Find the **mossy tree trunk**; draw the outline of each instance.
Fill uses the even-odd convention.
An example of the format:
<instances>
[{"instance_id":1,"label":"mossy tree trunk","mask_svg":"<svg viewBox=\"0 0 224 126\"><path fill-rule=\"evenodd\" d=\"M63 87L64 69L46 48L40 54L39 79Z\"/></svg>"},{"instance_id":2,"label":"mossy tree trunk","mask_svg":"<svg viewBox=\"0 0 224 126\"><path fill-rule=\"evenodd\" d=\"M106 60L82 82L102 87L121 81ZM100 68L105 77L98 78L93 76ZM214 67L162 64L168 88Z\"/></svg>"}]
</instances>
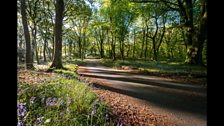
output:
<instances>
[{"instance_id":1,"label":"mossy tree trunk","mask_svg":"<svg viewBox=\"0 0 224 126\"><path fill-rule=\"evenodd\" d=\"M26 11L26 7L25 0L21 0L21 9L22 21L24 32L26 44L26 68L29 69L34 69L33 63L32 60L31 46L30 39L29 31L27 23Z\"/></svg>"},{"instance_id":2,"label":"mossy tree trunk","mask_svg":"<svg viewBox=\"0 0 224 126\"><path fill-rule=\"evenodd\" d=\"M54 33L55 37L54 48L54 54L53 61L50 67L50 68L54 68L58 69L63 68L62 61L62 32L63 18L64 4L63 0L56 0L56 11L55 26Z\"/></svg>"}]
</instances>

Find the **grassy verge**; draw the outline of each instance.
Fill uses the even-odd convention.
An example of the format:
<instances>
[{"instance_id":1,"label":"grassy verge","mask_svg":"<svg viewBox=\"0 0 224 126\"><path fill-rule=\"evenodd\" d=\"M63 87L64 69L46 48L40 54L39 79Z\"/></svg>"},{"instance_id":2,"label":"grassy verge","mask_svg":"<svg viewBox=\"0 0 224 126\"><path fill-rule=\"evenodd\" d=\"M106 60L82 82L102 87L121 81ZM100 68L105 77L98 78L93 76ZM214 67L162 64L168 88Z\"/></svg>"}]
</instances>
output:
<instances>
[{"instance_id":1,"label":"grassy verge","mask_svg":"<svg viewBox=\"0 0 224 126\"><path fill-rule=\"evenodd\" d=\"M107 106L102 102L101 98L97 98L96 94L90 91L90 87L86 84L81 82L76 79L78 76L72 71L76 69L76 65L68 65L64 67L68 70L54 70L54 73L48 73L41 71L34 71L22 69L18 69L18 77L17 108L18 112L17 115L18 121L18 125L53 125L61 125L84 126L90 126L95 125L110 126L119 125L118 121Z\"/></svg>"},{"instance_id":2,"label":"grassy verge","mask_svg":"<svg viewBox=\"0 0 224 126\"><path fill-rule=\"evenodd\" d=\"M160 76L165 77L175 77L191 79L196 79L204 83L206 83L207 70L205 67L201 66L197 66L187 65L183 63L173 62L158 62L152 61L148 62L142 61L124 60L119 60L113 61L109 59L103 59L99 62L104 65L107 66L120 69L135 69L140 71L138 72L144 73L150 75Z\"/></svg>"}]
</instances>

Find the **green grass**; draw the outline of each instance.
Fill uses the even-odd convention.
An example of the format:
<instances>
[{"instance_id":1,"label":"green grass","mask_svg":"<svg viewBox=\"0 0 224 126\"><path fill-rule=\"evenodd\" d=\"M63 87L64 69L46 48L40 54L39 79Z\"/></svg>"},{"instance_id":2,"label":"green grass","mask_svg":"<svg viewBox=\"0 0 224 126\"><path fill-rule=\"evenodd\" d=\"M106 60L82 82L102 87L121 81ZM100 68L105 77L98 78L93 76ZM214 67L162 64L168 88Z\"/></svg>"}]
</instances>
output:
<instances>
[{"instance_id":1,"label":"green grass","mask_svg":"<svg viewBox=\"0 0 224 126\"><path fill-rule=\"evenodd\" d=\"M97 125L108 126L119 125L108 107L102 102L101 98L97 98L96 94L92 93L88 85L77 80L73 78L66 76L73 74L68 70L54 70L55 73L61 71L61 74L57 74L47 81L43 81L38 84L25 83L21 82L18 83L18 91L17 96L18 102L18 123L22 123L24 125L43 125L49 126L53 125L74 126L88 126ZM73 70L75 66L67 66L68 69Z\"/></svg>"},{"instance_id":2,"label":"green grass","mask_svg":"<svg viewBox=\"0 0 224 126\"><path fill-rule=\"evenodd\" d=\"M84 65L88 62L84 59L83 60L81 59L78 58L74 59L63 59L63 64L75 64L80 65Z\"/></svg>"},{"instance_id":3,"label":"green grass","mask_svg":"<svg viewBox=\"0 0 224 126\"><path fill-rule=\"evenodd\" d=\"M113 61L109 59L102 59L101 62L103 65L108 66L115 68L122 68L125 66L129 67L130 68L137 69L148 74L156 75L161 76L176 76L180 75L187 76L206 76L207 74L207 70L205 67L201 66L196 66L188 65L183 63L177 62L168 62L162 61L158 62L152 61L145 62L147 61L142 61L124 60L119 60Z\"/></svg>"},{"instance_id":4,"label":"green grass","mask_svg":"<svg viewBox=\"0 0 224 126\"><path fill-rule=\"evenodd\" d=\"M74 64L68 64L64 66L64 69L54 69L53 72L62 74L64 76L67 78L72 79L72 78L75 79L79 79L79 77L76 73L76 71L78 67L78 65Z\"/></svg>"}]
</instances>

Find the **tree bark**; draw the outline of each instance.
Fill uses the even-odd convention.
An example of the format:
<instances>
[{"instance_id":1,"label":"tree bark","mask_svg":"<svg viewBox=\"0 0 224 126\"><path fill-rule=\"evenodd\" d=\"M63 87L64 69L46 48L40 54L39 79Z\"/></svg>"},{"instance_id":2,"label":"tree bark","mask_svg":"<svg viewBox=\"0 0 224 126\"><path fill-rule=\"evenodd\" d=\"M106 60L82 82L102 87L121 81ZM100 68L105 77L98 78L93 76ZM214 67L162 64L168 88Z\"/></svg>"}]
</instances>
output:
<instances>
[{"instance_id":1,"label":"tree bark","mask_svg":"<svg viewBox=\"0 0 224 126\"><path fill-rule=\"evenodd\" d=\"M112 38L113 44L112 48L113 52L113 59L115 62L116 58L116 47L115 49L116 41L116 36L114 36L114 42ZM115 32L115 34L116 34L116 33Z\"/></svg>"},{"instance_id":2,"label":"tree bark","mask_svg":"<svg viewBox=\"0 0 224 126\"><path fill-rule=\"evenodd\" d=\"M55 27L54 32L55 37L54 48L54 54L53 61L50 67L50 68L54 68L55 67L57 69L63 68L62 61L62 32L63 18L64 4L63 0L56 0L56 10Z\"/></svg>"},{"instance_id":3,"label":"tree bark","mask_svg":"<svg viewBox=\"0 0 224 126\"><path fill-rule=\"evenodd\" d=\"M71 60L72 47L72 40L69 39L69 46L68 44L69 48L68 46L69 50L69 57Z\"/></svg>"},{"instance_id":4,"label":"tree bark","mask_svg":"<svg viewBox=\"0 0 224 126\"><path fill-rule=\"evenodd\" d=\"M76 45L77 44L73 43L73 58L75 58Z\"/></svg>"},{"instance_id":5,"label":"tree bark","mask_svg":"<svg viewBox=\"0 0 224 126\"><path fill-rule=\"evenodd\" d=\"M135 59L135 55L136 43L136 39L135 28L134 30L134 41L133 50L133 54L132 58Z\"/></svg>"},{"instance_id":6,"label":"tree bark","mask_svg":"<svg viewBox=\"0 0 224 126\"><path fill-rule=\"evenodd\" d=\"M166 31L165 27L165 23L166 19L163 19L163 26L162 33L160 37L159 43L156 50L157 59L159 54L159 49L163 41L163 38L165 34L165 29Z\"/></svg>"},{"instance_id":7,"label":"tree bark","mask_svg":"<svg viewBox=\"0 0 224 126\"><path fill-rule=\"evenodd\" d=\"M155 34L151 37L152 41L153 54L153 58L156 62L157 60L157 55L156 42L156 38L158 31L158 24L157 20L158 20L156 16L155 20L156 28Z\"/></svg>"},{"instance_id":8,"label":"tree bark","mask_svg":"<svg viewBox=\"0 0 224 126\"><path fill-rule=\"evenodd\" d=\"M143 32L142 45L141 49L140 58L142 58L144 48L145 38L145 29L143 27Z\"/></svg>"},{"instance_id":9,"label":"tree bark","mask_svg":"<svg viewBox=\"0 0 224 126\"><path fill-rule=\"evenodd\" d=\"M145 43L145 50L144 55L146 61L148 49L148 36L147 38L148 32L148 27L146 25L146 30Z\"/></svg>"},{"instance_id":10,"label":"tree bark","mask_svg":"<svg viewBox=\"0 0 224 126\"><path fill-rule=\"evenodd\" d=\"M33 63L32 60L31 46L30 39L29 31L27 23L26 11L26 7L25 0L21 0L21 9L22 21L24 32L26 43L26 68L29 69L34 69Z\"/></svg>"},{"instance_id":11,"label":"tree bark","mask_svg":"<svg viewBox=\"0 0 224 126\"><path fill-rule=\"evenodd\" d=\"M45 37L44 39L44 45L43 52L44 58L44 62L47 62L46 58L46 54L47 42Z\"/></svg>"},{"instance_id":12,"label":"tree bark","mask_svg":"<svg viewBox=\"0 0 224 126\"><path fill-rule=\"evenodd\" d=\"M103 43L104 39L103 41L104 37L103 28L101 25L101 30L99 30L100 38L100 57L103 58L104 58L104 52Z\"/></svg>"},{"instance_id":13,"label":"tree bark","mask_svg":"<svg viewBox=\"0 0 224 126\"><path fill-rule=\"evenodd\" d=\"M36 56L37 64L40 64L38 54L37 44L36 39L36 35L37 31L36 24L34 24L34 32L33 37L34 41L33 39L35 46L35 50Z\"/></svg>"},{"instance_id":14,"label":"tree bark","mask_svg":"<svg viewBox=\"0 0 224 126\"><path fill-rule=\"evenodd\" d=\"M198 48L195 58L197 64L204 65L202 58L202 56L203 46L207 36L206 37L207 33L207 1L203 0L201 0L201 16L199 28L199 33L198 31L197 37L198 45L196 45Z\"/></svg>"}]
</instances>

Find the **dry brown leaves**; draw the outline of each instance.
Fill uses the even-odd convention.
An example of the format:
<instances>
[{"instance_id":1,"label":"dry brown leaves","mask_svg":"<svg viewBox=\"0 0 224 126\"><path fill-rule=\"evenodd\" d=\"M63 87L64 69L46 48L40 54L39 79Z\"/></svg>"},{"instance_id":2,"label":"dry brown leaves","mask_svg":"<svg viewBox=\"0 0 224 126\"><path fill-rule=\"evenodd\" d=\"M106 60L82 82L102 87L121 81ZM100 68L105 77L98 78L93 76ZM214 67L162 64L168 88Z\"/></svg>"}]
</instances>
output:
<instances>
[{"instance_id":1,"label":"dry brown leaves","mask_svg":"<svg viewBox=\"0 0 224 126\"><path fill-rule=\"evenodd\" d=\"M49 80L54 76L55 76L55 73L49 73L42 71L27 70L25 69L17 69L17 77L18 83L36 84L40 84L42 82Z\"/></svg>"},{"instance_id":2,"label":"dry brown leaves","mask_svg":"<svg viewBox=\"0 0 224 126\"><path fill-rule=\"evenodd\" d=\"M93 92L94 92L105 101L105 102L112 110L117 116L124 119L124 125L127 126L175 126L175 124L170 121L167 116L157 115L152 112L149 107L149 106L129 96L113 92L106 90L101 89L93 88Z\"/></svg>"}]
</instances>

